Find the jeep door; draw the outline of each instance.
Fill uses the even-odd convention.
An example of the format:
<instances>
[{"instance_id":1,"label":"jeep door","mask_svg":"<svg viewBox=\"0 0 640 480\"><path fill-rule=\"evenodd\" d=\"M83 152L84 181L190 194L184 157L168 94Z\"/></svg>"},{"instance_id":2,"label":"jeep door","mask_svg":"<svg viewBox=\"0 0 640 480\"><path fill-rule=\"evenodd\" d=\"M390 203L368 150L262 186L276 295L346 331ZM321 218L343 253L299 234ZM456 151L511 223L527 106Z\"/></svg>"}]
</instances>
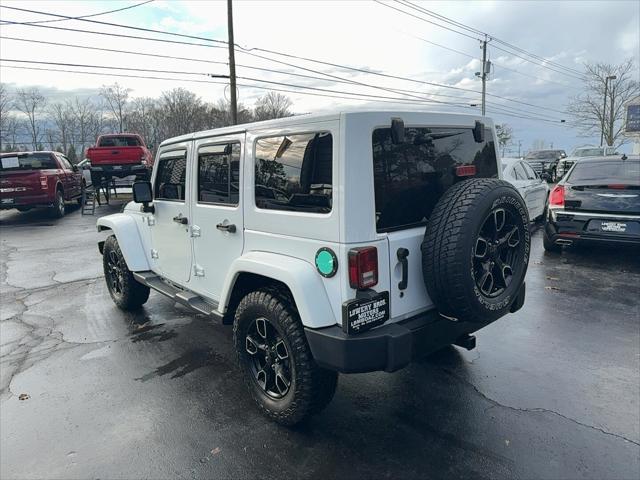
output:
<instances>
[{"instance_id":1,"label":"jeep door","mask_svg":"<svg viewBox=\"0 0 640 480\"><path fill-rule=\"evenodd\" d=\"M221 137L211 137L196 140L194 144L194 161L190 168L193 188L190 196L192 208L192 225L191 230L194 260L190 289L214 301L219 301L222 288L232 262L242 254L243 244L242 180L241 176L245 133Z\"/></svg>"},{"instance_id":2,"label":"jeep door","mask_svg":"<svg viewBox=\"0 0 640 480\"><path fill-rule=\"evenodd\" d=\"M188 164L191 143L183 143L176 145L169 145L160 150L157 163L153 173L154 215L155 224L151 226L152 249L151 254L152 258L156 258L159 273L164 277L179 284L183 284L189 281L192 261L192 253L191 240L189 234L189 217L190 213L187 188L189 184Z\"/></svg>"}]
</instances>

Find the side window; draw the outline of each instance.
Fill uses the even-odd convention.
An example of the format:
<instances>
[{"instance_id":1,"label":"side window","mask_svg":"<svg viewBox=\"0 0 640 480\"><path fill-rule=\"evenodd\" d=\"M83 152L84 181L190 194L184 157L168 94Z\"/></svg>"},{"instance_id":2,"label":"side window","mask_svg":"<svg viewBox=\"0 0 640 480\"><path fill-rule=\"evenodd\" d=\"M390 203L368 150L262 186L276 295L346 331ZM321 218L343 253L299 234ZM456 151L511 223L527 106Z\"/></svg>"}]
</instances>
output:
<instances>
[{"instance_id":1,"label":"side window","mask_svg":"<svg viewBox=\"0 0 640 480\"><path fill-rule=\"evenodd\" d=\"M329 213L332 207L332 136L328 131L263 138L258 139L255 148L255 200L257 208L315 213Z\"/></svg>"},{"instance_id":2,"label":"side window","mask_svg":"<svg viewBox=\"0 0 640 480\"><path fill-rule=\"evenodd\" d=\"M520 164L522 165L525 171L528 180L535 180L537 177L536 173L533 170L528 164L524 163Z\"/></svg>"},{"instance_id":3,"label":"side window","mask_svg":"<svg viewBox=\"0 0 640 480\"><path fill-rule=\"evenodd\" d=\"M527 180L527 176L524 169L522 164L520 163L516 163L514 167L514 174L516 179L519 180Z\"/></svg>"},{"instance_id":4,"label":"side window","mask_svg":"<svg viewBox=\"0 0 640 480\"><path fill-rule=\"evenodd\" d=\"M57 157L61 164L64 169L72 170L72 167L71 165L66 158L61 155L57 155Z\"/></svg>"},{"instance_id":5,"label":"side window","mask_svg":"<svg viewBox=\"0 0 640 480\"><path fill-rule=\"evenodd\" d=\"M181 151L179 152L168 152L165 156L161 156L157 165L157 171L154 190L156 199L162 200L185 201L186 159L186 152Z\"/></svg>"},{"instance_id":6,"label":"side window","mask_svg":"<svg viewBox=\"0 0 640 480\"><path fill-rule=\"evenodd\" d=\"M240 143L230 143L203 147L198 150L198 202L231 205L238 205L239 197L239 177Z\"/></svg>"}]
</instances>

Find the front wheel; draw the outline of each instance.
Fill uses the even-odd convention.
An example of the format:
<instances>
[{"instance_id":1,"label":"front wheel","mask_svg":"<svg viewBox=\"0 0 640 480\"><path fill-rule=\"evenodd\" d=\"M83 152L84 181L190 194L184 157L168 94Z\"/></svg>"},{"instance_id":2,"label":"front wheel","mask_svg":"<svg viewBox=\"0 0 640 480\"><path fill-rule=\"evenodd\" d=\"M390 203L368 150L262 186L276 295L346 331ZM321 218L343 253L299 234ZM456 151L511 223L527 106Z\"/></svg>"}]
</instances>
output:
<instances>
[{"instance_id":1,"label":"front wheel","mask_svg":"<svg viewBox=\"0 0 640 480\"><path fill-rule=\"evenodd\" d=\"M305 336L304 330L292 302L285 293L274 289L262 289L250 293L242 299L235 313L233 333L235 347L240 367L248 390L261 411L270 418L282 424L290 426L301 422L310 415L323 409L332 399L336 389L338 376L336 372L320 368L314 361Z\"/></svg>"},{"instance_id":2,"label":"front wheel","mask_svg":"<svg viewBox=\"0 0 640 480\"><path fill-rule=\"evenodd\" d=\"M109 292L115 304L121 309L127 311L138 309L147 301L150 291L149 287L141 284L135 280L132 273L128 268L116 238L113 234L106 239L103 250L103 266L105 278Z\"/></svg>"}]
</instances>

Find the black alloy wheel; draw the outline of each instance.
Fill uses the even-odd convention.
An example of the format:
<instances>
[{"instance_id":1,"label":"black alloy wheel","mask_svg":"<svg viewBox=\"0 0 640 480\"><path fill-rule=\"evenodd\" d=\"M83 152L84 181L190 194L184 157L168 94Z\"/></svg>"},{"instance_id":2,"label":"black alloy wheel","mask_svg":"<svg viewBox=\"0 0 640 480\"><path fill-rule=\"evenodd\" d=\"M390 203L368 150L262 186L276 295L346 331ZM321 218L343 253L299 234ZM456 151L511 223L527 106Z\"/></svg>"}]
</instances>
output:
<instances>
[{"instance_id":1,"label":"black alloy wheel","mask_svg":"<svg viewBox=\"0 0 640 480\"><path fill-rule=\"evenodd\" d=\"M118 297L122 297L123 293L124 273L122 263L122 258L114 249L108 252L106 259L106 270L107 282L112 294Z\"/></svg>"},{"instance_id":2,"label":"black alloy wheel","mask_svg":"<svg viewBox=\"0 0 640 480\"><path fill-rule=\"evenodd\" d=\"M259 317L250 325L245 337L245 354L255 381L265 394L271 398L278 400L286 396L291 386L292 372L289 350L285 341L274 326L265 317Z\"/></svg>"},{"instance_id":3,"label":"black alloy wheel","mask_svg":"<svg viewBox=\"0 0 640 480\"><path fill-rule=\"evenodd\" d=\"M472 263L475 283L481 294L487 298L494 298L500 295L510 284L513 278L514 270L512 266L522 261L522 250L519 225L520 221L513 212L504 208L495 208L487 216L480 230L480 234L476 240Z\"/></svg>"}]
</instances>

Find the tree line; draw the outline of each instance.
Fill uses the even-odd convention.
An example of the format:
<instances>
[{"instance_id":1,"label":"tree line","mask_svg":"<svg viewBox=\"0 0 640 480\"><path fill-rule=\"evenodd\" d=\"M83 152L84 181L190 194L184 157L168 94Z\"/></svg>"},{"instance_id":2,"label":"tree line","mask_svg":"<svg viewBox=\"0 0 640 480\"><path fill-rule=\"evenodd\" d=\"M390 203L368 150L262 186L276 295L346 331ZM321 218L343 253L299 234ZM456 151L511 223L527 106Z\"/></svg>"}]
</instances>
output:
<instances>
[{"instance_id":1,"label":"tree line","mask_svg":"<svg viewBox=\"0 0 640 480\"><path fill-rule=\"evenodd\" d=\"M37 88L18 88L11 92L6 85L0 84L0 142L2 151L55 150L65 153L72 162L83 160L86 149L94 145L99 134L128 132L140 134L153 151L164 139L196 131L222 127L232 124L229 101L221 99L214 103L204 101L196 94L183 88L176 88L163 92L158 98L144 97L130 97L131 90L116 83L101 87L98 95L82 99L78 97L61 102L52 102ZM240 123L292 116L292 102L288 97L277 92L269 91L257 100L252 107L238 104L238 119Z\"/></svg>"}]
</instances>

